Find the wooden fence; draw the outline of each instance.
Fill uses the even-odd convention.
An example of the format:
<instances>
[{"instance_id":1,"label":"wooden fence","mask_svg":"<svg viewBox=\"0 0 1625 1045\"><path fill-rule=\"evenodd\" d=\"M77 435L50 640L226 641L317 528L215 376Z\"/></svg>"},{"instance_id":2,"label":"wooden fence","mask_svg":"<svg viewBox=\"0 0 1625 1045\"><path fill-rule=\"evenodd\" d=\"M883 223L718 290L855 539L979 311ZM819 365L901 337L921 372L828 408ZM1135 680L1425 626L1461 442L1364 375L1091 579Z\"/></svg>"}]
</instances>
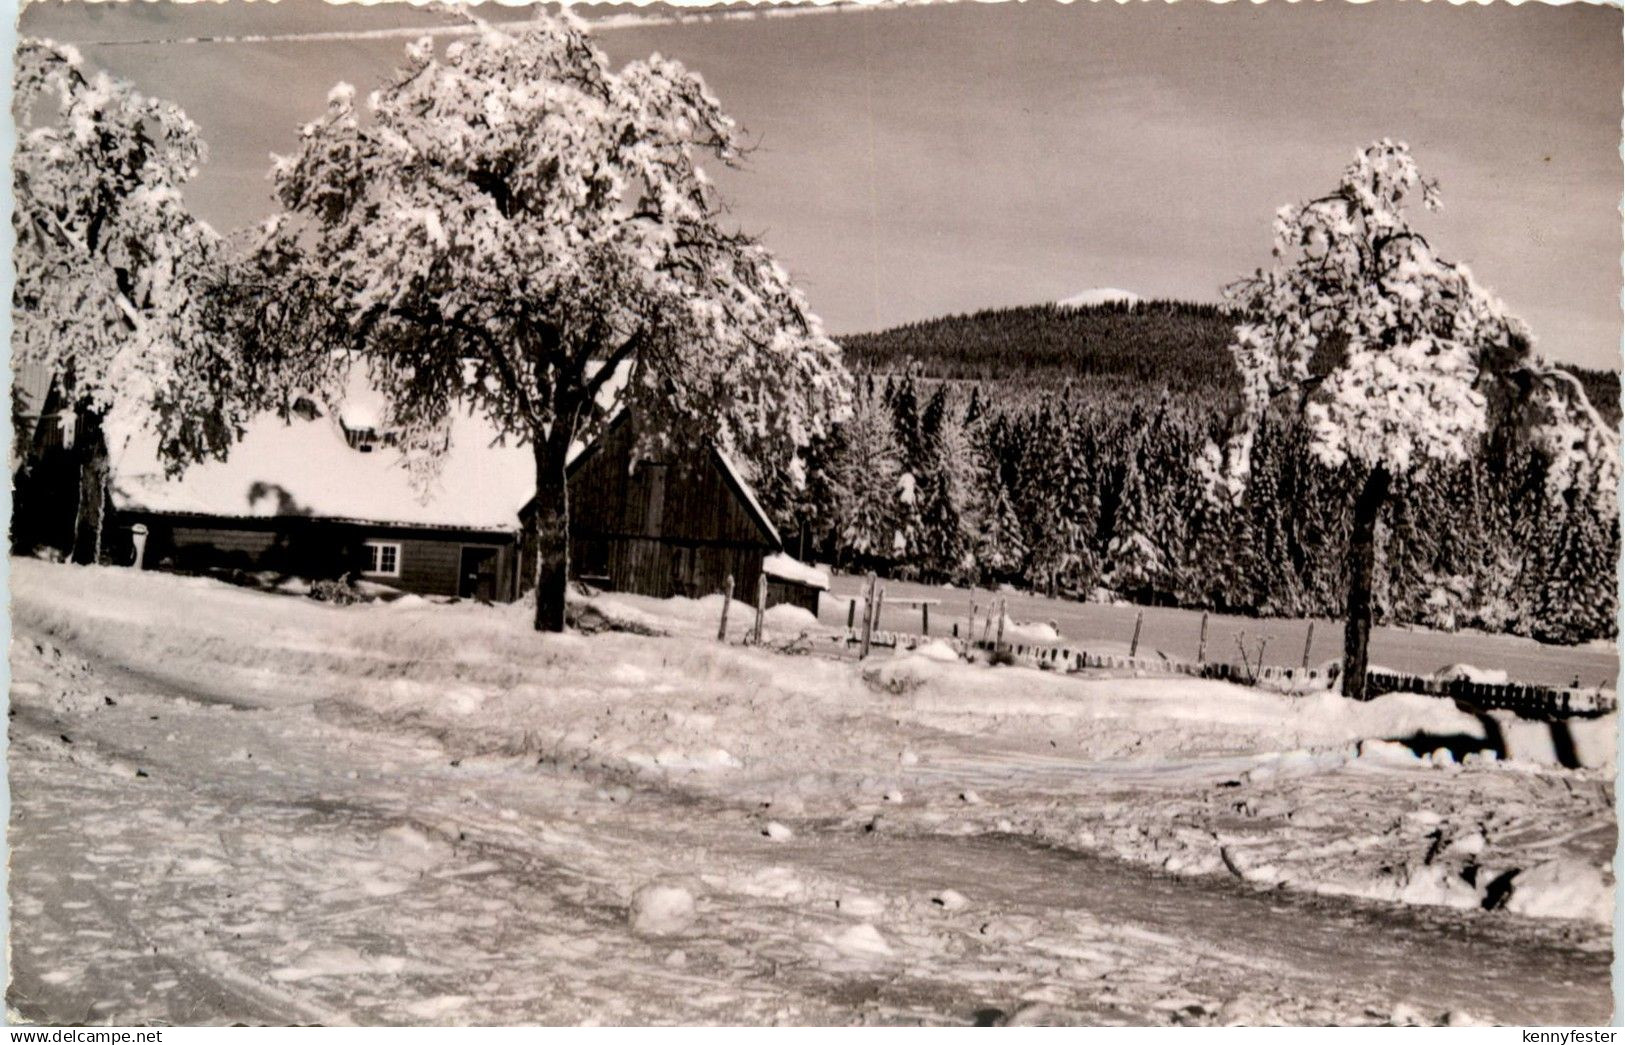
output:
<instances>
[{"instance_id":1,"label":"wooden fence","mask_svg":"<svg viewBox=\"0 0 1625 1045\"><path fill-rule=\"evenodd\" d=\"M869 629L866 646L913 649L932 641L945 643L963 656L976 650L1009 655L1013 660L1043 669L1071 673L1089 670L1154 672L1298 691L1333 688L1337 675L1314 668L1244 665L1225 662L1192 662L1168 658L1096 654L1072 647L930 636ZM1444 680L1374 671L1368 673L1368 691L1371 697L1393 692L1409 692L1456 700L1481 710L1506 709L1526 718L1544 720L1597 716L1617 710L1617 698L1611 691L1458 680ZM866 642L857 629L849 629L845 638L848 645Z\"/></svg>"},{"instance_id":2,"label":"wooden fence","mask_svg":"<svg viewBox=\"0 0 1625 1045\"><path fill-rule=\"evenodd\" d=\"M1509 683L1484 683L1460 679L1444 680L1374 671L1367 674L1369 692L1373 697L1388 692L1411 692L1455 699L1483 709L1507 709L1529 718L1592 717L1617 710L1616 694L1600 689L1583 689Z\"/></svg>"}]
</instances>

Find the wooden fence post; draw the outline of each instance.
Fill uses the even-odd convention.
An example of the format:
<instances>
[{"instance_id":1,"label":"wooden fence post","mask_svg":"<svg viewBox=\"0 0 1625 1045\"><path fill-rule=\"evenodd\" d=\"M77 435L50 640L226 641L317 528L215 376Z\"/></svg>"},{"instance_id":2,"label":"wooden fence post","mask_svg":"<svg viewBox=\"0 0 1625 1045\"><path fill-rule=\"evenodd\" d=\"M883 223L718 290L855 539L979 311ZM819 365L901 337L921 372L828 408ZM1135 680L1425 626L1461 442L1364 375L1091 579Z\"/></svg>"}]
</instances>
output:
<instances>
[{"instance_id":1,"label":"wooden fence post","mask_svg":"<svg viewBox=\"0 0 1625 1045\"><path fill-rule=\"evenodd\" d=\"M998 620L994 648L996 652L1002 648L1004 639L1005 621L1007 617L1007 602L1002 596L998 601Z\"/></svg>"},{"instance_id":2,"label":"wooden fence post","mask_svg":"<svg viewBox=\"0 0 1625 1045\"><path fill-rule=\"evenodd\" d=\"M723 594L724 595L718 633L718 641L726 641L726 633L728 613L734 590L734 578L731 573L726 576Z\"/></svg>"},{"instance_id":3,"label":"wooden fence post","mask_svg":"<svg viewBox=\"0 0 1625 1045\"><path fill-rule=\"evenodd\" d=\"M929 637L929 604L922 602L921 608L922 614L922 634Z\"/></svg>"},{"instance_id":4,"label":"wooden fence post","mask_svg":"<svg viewBox=\"0 0 1625 1045\"><path fill-rule=\"evenodd\" d=\"M1196 660L1198 664L1205 663L1205 649L1207 640L1208 624L1209 616L1208 611L1204 611L1201 620L1198 651Z\"/></svg>"},{"instance_id":5,"label":"wooden fence post","mask_svg":"<svg viewBox=\"0 0 1625 1045\"><path fill-rule=\"evenodd\" d=\"M878 632L884 630L882 627L881 614L884 607L884 599L885 591L884 586L877 586L874 596L874 618L873 631Z\"/></svg>"},{"instance_id":6,"label":"wooden fence post","mask_svg":"<svg viewBox=\"0 0 1625 1045\"><path fill-rule=\"evenodd\" d=\"M859 659L863 659L867 657L869 650L874 617L874 598L876 579L875 575L871 572L868 577L865 596L865 614L863 621Z\"/></svg>"},{"instance_id":7,"label":"wooden fence post","mask_svg":"<svg viewBox=\"0 0 1625 1045\"><path fill-rule=\"evenodd\" d=\"M1314 622L1312 619L1308 625L1302 660L1302 668L1307 669L1310 661L1311 649L1314 633Z\"/></svg>"},{"instance_id":8,"label":"wooden fence post","mask_svg":"<svg viewBox=\"0 0 1625 1045\"><path fill-rule=\"evenodd\" d=\"M1135 625L1131 642L1130 658L1137 656L1137 651L1141 633L1141 629L1143 622L1143 610L1138 610Z\"/></svg>"},{"instance_id":9,"label":"wooden fence post","mask_svg":"<svg viewBox=\"0 0 1625 1045\"><path fill-rule=\"evenodd\" d=\"M847 629L850 633L854 628L855 622L855 617L856 597L854 596L849 599L849 607L847 623Z\"/></svg>"},{"instance_id":10,"label":"wooden fence post","mask_svg":"<svg viewBox=\"0 0 1625 1045\"><path fill-rule=\"evenodd\" d=\"M759 577L757 592L755 621L754 626L754 643L758 645L762 643L768 583L767 575L763 572Z\"/></svg>"}]
</instances>

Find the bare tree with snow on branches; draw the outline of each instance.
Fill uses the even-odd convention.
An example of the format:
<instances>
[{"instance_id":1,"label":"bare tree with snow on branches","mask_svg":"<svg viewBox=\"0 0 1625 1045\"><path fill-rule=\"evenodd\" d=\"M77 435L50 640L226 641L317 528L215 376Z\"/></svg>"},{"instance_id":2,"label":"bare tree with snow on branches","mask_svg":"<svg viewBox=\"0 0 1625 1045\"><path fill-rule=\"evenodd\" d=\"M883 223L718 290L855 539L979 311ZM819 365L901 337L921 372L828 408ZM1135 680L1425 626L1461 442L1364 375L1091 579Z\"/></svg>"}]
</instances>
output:
<instances>
[{"instance_id":1,"label":"bare tree with snow on branches","mask_svg":"<svg viewBox=\"0 0 1625 1045\"><path fill-rule=\"evenodd\" d=\"M257 254L266 289L259 327L272 333L279 366L292 382L335 390L359 363L385 398L402 446L431 469L454 409L476 409L506 435L535 448L534 537L538 548L536 628L564 628L569 526L566 468L572 444L593 439L608 414L633 408L647 443L708 438L743 458L795 470L801 449L847 408L850 382L836 348L785 271L757 239L725 227L723 205L699 160L737 163L741 134L697 75L657 55L613 71L579 19L541 13L522 27L500 29L478 22L476 35L438 50L430 37L410 45L399 73L361 102L346 83L332 89L326 114L303 128L298 151L277 160L272 174L283 212L266 223Z\"/></svg>"},{"instance_id":2,"label":"bare tree with snow on branches","mask_svg":"<svg viewBox=\"0 0 1625 1045\"><path fill-rule=\"evenodd\" d=\"M161 455L170 469L226 452L246 411L242 362L222 335L220 288L221 239L188 211L181 193L206 157L196 126L174 105L144 96L105 72L89 72L74 47L25 38L17 51L13 103L18 132L13 171L16 282L13 293L13 366L40 365L53 375L63 409L64 442L70 444L79 470L78 506L71 543L74 561L95 562L101 558L109 466L104 425L116 415L123 427L150 426L158 435Z\"/></svg>"}]
</instances>

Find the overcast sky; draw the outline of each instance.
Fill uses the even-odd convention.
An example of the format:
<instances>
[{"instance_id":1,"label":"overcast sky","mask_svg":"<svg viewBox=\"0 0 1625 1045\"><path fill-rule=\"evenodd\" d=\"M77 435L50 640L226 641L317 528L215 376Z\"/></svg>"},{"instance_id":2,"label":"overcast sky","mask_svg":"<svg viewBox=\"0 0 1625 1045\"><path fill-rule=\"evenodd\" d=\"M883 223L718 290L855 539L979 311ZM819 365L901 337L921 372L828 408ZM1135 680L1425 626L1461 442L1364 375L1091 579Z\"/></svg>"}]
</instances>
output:
<instances>
[{"instance_id":1,"label":"overcast sky","mask_svg":"<svg viewBox=\"0 0 1625 1045\"><path fill-rule=\"evenodd\" d=\"M1074 4L1031 0L601 30L600 40L617 63L658 50L698 69L759 145L744 171L718 175L740 225L763 236L798 278L833 333L854 332L975 308L1053 300L1093 286L1116 286L1147 295L1216 301L1222 285L1266 261L1273 210L1329 189L1355 150L1377 136L1405 139L1444 190L1445 211L1422 222L1444 254L1466 262L1532 326L1551 357L1617 369L1620 353L1621 11L1615 7L1414 4ZM213 157L189 197L223 231L269 214L268 154L292 149L298 124L320 115L328 88L340 78L370 89L397 63L401 38L82 46L89 59L184 107L202 127ZM74 3L46 0L23 11L20 31L83 43L228 35L333 32L441 24L434 14L397 5L333 7L315 0L263 4Z\"/></svg>"}]
</instances>

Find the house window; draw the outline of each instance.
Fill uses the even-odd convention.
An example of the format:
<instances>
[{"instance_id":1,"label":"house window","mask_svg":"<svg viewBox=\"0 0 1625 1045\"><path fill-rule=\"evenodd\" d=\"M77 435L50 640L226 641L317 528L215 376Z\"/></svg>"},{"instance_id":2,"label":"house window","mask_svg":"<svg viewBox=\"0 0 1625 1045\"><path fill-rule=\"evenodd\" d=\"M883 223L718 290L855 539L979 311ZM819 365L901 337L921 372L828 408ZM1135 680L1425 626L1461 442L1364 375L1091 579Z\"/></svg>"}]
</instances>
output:
<instances>
[{"instance_id":1,"label":"house window","mask_svg":"<svg viewBox=\"0 0 1625 1045\"><path fill-rule=\"evenodd\" d=\"M369 575L395 577L400 576L400 543L369 541L364 544L365 555L363 572Z\"/></svg>"}]
</instances>

